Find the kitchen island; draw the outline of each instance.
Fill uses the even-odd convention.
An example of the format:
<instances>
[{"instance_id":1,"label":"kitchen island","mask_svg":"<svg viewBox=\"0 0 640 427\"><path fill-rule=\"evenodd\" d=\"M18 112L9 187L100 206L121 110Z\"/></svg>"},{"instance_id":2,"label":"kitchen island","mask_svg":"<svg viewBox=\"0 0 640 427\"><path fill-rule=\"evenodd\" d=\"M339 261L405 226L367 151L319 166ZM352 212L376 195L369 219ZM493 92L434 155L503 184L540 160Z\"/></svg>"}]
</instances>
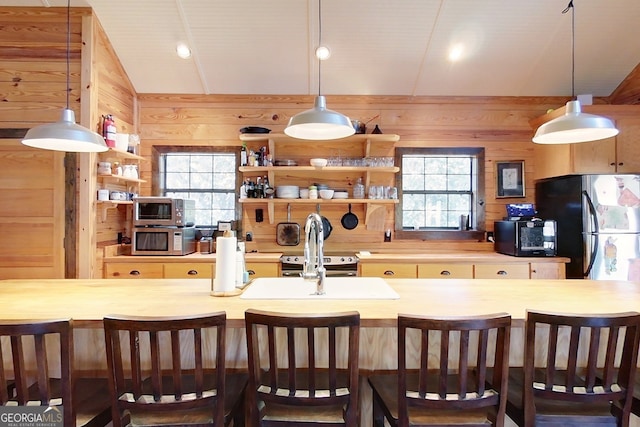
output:
<instances>
[{"instance_id":1,"label":"kitchen island","mask_svg":"<svg viewBox=\"0 0 640 427\"><path fill-rule=\"evenodd\" d=\"M129 279L113 280L54 279L50 280L0 280L0 305L3 319L38 319L72 317L75 323L75 361L77 369L103 374L106 367L102 321L105 315L116 314L160 316L177 316L225 310L228 320L227 358L229 367L246 368L246 345L244 331L244 311L249 308L288 312L330 312L356 310L361 313L360 366L363 372L397 368L395 322L398 313L415 313L436 316L473 315L500 312L509 313L514 320L511 343L510 363L515 366L521 365L523 348L522 333L526 309L582 313L604 313L624 311L640 311L640 283L624 281L557 280L417 279L387 279L388 284L400 295L399 299L359 300L263 299L257 300L243 299L239 297L211 297L211 279ZM369 425L370 410L370 391L364 380L362 384L362 425Z\"/></svg>"}]
</instances>

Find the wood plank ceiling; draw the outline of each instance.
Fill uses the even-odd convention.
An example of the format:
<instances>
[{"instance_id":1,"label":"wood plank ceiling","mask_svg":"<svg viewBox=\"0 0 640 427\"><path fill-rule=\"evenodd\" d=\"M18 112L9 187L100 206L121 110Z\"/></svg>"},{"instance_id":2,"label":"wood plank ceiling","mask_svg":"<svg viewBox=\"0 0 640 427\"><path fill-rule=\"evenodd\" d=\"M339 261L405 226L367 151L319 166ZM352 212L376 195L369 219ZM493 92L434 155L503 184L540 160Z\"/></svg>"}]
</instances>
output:
<instances>
[{"instance_id":1,"label":"wood plank ceiling","mask_svg":"<svg viewBox=\"0 0 640 427\"><path fill-rule=\"evenodd\" d=\"M318 77L318 63L313 54L319 39L318 0L72 0L72 6L91 6L105 29L138 93L234 94L333 95L475 96L572 96L571 13L562 14L569 0L513 1L509 0L322 0L322 42L331 49L332 57L322 63L321 82ZM575 0L575 94L589 94L602 97L610 96L640 62L640 39L637 28L640 17L640 2L636 0ZM66 0L0 0L0 6L66 6ZM187 42L195 53L187 61L177 57L174 50L178 42ZM449 51L456 45L462 46L462 58L456 62L448 60Z\"/></svg>"}]
</instances>

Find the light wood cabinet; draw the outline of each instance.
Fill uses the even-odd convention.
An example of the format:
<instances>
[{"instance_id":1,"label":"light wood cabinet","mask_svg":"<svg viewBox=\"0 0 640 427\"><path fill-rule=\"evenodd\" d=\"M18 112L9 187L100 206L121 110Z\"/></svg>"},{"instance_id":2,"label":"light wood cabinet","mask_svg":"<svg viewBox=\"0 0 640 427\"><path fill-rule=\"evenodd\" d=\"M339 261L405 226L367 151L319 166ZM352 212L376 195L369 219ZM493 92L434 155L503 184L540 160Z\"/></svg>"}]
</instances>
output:
<instances>
[{"instance_id":1,"label":"light wood cabinet","mask_svg":"<svg viewBox=\"0 0 640 427\"><path fill-rule=\"evenodd\" d=\"M564 263L557 263L545 262L535 263L533 261L530 265L530 279L566 279L566 267Z\"/></svg>"},{"instance_id":2,"label":"light wood cabinet","mask_svg":"<svg viewBox=\"0 0 640 427\"><path fill-rule=\"evenodd\" d=\"M203 263L168 263L164 264L164 278L187 278L191 279L202 278L210 278L214 277L215 271L215 263L209 262Z\"/></svg>"},{"instance_id":3,"label":"light wood cabinet","mask_svg":"<svg viewBox=\"0 0 640 427\"><path fill-rule=\"evenodd\" d=\"M474 270L472 264L449 264L432 263L428 264L417 264L417 278L437 278L454 279L465 278L469 279L474 277Z\"/></svg>"},{"instance_id":4,"label":"light wood cabinet","mask_svg":"<svg viewBox=\"0 0 640 427\"><path fill-rule=\"evenodd\" d=\"M474 279L530 279L529 263L522 263L520 264L478 264L474 265Z\"/></svg>"},{"instance_id":5,"label":"light wood cabinet","mask_svg":"<svg viewBox=\"0 0 640 427\"><path fill-rule=\"evenodd\" d=\"M255 263L249 262L246 264L246 268L249 274L249 279L254 279L260 277L280 277L280 263Z\"/></svg>"},{"instance_id":6,"label":"light wood cabinet","mask_svg":"<svg viewBox=\"0 0 640 427\"><path fill-rule=\"evenodd\" d=\"M154 263L132 262L130 263L105 263L104 270L104 274L105 278L111 279L154 278L163 278L163 263Z\"/></svg>"},{"instance_id":7,"label":"light wood cabinet","mask_svg":"<svg viewBox=\"0 0 640 427\"><path fill-rule=\"evenodd\" d=\"M640 146L636 143L640 137L640 120L637 109L631 109L626 106L586 106L582 108L587 113L598 114L613 119L620 132L617 136L602 140L573 144L543 145L534 143L534 151L535 165L534 178L538 179L571 174L624 173L640 173ZM547 115L532 121L532 125L542 124L551 117Z\"/></svg>"},{"instance_id":8,"label":"light wood cabinet","mask_svg":"<svg viewBox=\"0 0 640 427\"><path fill-rule=\"evenodd\" d=\"M417 278L417 264L409 264L399 263L395 264L391 263L392 264L362 264L358 267L360 276L380 277L387 278Z\"/></svg>"}]
</instances>

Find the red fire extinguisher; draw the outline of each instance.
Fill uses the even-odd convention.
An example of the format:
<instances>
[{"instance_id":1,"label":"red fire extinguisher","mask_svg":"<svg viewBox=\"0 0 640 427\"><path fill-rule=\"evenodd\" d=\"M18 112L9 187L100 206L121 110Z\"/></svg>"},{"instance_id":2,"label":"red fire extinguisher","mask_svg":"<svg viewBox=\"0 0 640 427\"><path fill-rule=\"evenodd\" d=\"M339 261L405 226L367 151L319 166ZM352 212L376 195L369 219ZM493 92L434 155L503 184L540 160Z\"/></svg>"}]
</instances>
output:
<instances>
[{"instance_id":1,"label":"red fire extinguisher","mask_svg":"<svg viewBox=\"0 0 640 427\"><path fill-rule=\"evenodd\" d=\"M116 128L115 121L112 115L108 114L109 115L103 115L103 124L102 131L107 147L114 148L116 144Z\"/></svg>"}]
</instances>

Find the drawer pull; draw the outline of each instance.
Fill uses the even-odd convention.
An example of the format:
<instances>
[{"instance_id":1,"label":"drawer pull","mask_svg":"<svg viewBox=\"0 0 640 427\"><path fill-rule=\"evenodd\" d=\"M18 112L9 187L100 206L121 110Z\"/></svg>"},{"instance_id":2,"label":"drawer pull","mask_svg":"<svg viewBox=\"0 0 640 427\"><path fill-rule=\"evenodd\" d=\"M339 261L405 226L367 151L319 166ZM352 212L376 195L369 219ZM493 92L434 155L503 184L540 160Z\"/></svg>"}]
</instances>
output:
<instances>
[{"instance_id":1,"label":"drawer pull","mask_svg":"<svg viewBox=\"0 0 640 427\"><path fill-rule=\"evenodd\" d=\"M248 269L247 271L250 276L254 275L256 274L254 270Z\"/></svg>"},{"instance_id":2,"label":"drawer pull","mask_svg":"<svg viewBox=\"0 0 640 427\"><path fill-rule=\"evenodd\" d=\"M495 274L499 275L504 276L508 274L506 271L502 270L499 271Z\"/></svg>"},{"instance_id":3,"label":"drawer pull","mask_svg":"<svg viewBox=\"0 0 640 427\"><path fill-rule=\"evenodd\" d=\"M137 270L133 270L129 272L129 275L134 276L139 276L141 274L140 271Z\"/></svg>"},{"instance_id":4,"label":"drawer pull","mask_svg":"<svg viewBox=\"0 0 640 427\"><path fill-rule=\"evenodd\" d=\"M389 276L393 276L395 273L394 272L390 270L385 270L383 274Z\"/></svg>"},{"instance_id":5,"label":"drawer pull","mask_svg":"<svg viewBox=\"0 0 640 427\"><path fill-rule=\"evenodd\" d=\"M450 276L451 274L451 272L446 270L444 270L440 272L440 275L443 276Z\"/></svg>"},{"instance_id":6,"label":"drawer pull","mask_svg":"<svg viewBox=\"0 0 640 427\"><path fill-rule=\"evenodd\" d=\"M187 272L188 275L192 275L193 276L198 275L198 271L192 269Z\"/></svg>"}]
</instances>

